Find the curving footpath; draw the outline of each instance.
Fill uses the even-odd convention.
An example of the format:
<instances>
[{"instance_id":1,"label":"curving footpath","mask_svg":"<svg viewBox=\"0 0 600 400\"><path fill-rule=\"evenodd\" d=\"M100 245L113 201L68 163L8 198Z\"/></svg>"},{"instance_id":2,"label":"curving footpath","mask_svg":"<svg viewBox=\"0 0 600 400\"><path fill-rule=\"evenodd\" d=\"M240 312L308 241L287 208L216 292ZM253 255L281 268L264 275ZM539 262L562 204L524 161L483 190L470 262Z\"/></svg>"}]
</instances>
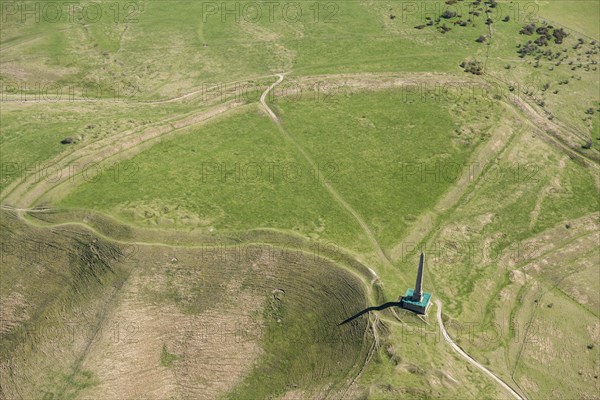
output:
<instances>
[{"instance_id":1,"label":"curving footpath","mask_svg":"<svg viewBox=\"0 0 600 400\"><path fill-rule=\"evenodd\" d=\"M378 256L384 265L393 266L392 262L386 254L369 227L358 212L348 203L342 197L328 181L319 176L319 181L322 185L345 210L350 213L355 220L362 229L368 239L371 243L374 251ZM260 103L271 118L275 123L282 134L290 143L294 145L314 170L318 170L318 165L297 141L285 130L277 116L266 102L266 98L271 90L281 83L287 73L276 74L280 78L262 93ZM375 275L375 280L380 278L373 270L370 271Z\"/></svg>"},{"instance_id":2,"label":"curving footpath","mask_svg":"<svg viewBox=\"0 0 600 400\"><path fill-rule=\"evenodd\" d=\"M514 397L519 400L527 400L523 397L501 379L494 374L485 367L475 360L465 352L455 343L449 335L444 327L441 315L442 308L442 304L440 300L435 300L437 311L437 319L440 329L445 340L450 344L452 348L464 358L468 360L472 364L489 376L498 383L505 389Z\"/></svg>"},{"instance_id":3,"label":"curving footpath","mask_svg":"<svg viewBox=\"0 0 600 400\"><path fill-rule=\"evenodd\" d=\"M260 102L270 117L272 119L277 123L279 123L279 119L269 106L268 106L266 102L266 98L270 91L273 89L282 82L284 78L286 73L280 73L282 74L277 74L275 75L279 77L279 79L266 89L262 94L260 98Z\"/></svg>"}]
</instances>

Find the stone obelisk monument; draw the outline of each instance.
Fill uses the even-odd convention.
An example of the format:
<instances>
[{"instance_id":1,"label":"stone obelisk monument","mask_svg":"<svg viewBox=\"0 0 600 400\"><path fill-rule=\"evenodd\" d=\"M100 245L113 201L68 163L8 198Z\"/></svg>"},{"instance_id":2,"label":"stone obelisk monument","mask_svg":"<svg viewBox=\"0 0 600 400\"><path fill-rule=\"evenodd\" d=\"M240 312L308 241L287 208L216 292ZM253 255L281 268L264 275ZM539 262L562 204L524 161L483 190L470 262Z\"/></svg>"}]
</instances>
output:
<instances>
[{"instance_id":1,"label":"stone obelisk monument","mask_svg":"<svg viewBox=\"0 0 600 400\"><path fill-rule=\"evenodd\" d=\"M412 301L419 302L421 302L423 297L422 292L423 270L424 266L424 253L421 253L420 258L417 275L416 281L415 288L413 292Z\"/></svg>"},{"instance_id":2,"label":"stone obelisk monument","mask_svg":"<svg viewBox=\"0 0 600 400\"><path fill-rule=\"evenodd\" d=\"M423 291L424 259L424 253L421 253L414 291L412 288L407 289L405 296L401 300L401 307L410 310L419 314L426 314L428 308L430 304L431 294Z\"/></svg>"}]
</instances>

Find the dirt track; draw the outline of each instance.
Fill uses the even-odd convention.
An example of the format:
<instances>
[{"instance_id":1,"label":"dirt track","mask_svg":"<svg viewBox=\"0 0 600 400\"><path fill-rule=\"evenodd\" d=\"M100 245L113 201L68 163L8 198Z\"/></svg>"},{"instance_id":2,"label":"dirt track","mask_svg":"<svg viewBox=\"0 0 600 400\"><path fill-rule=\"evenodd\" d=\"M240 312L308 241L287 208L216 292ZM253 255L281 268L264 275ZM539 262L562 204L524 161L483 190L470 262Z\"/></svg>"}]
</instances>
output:
<instances>
[{"instance_id":1,"label":"dirt track","mask_svg":"<svg viewBox=\"0 0 600 400\"><path fill-rule=\"evenodd\" d=\"M391 266L392 263L385 253L382 247L360 214L351 207L335 189L331 184L321 177L318 178L322 185L346 211L348 211L360 226L371 243L374 250L382 263ZM278 128L285 138L295 146L314 170L318 170L316 162L310 156L290 134L285 129L276 115L265 102L266 97L270 91L282 82L285 74L279 74L279 79L266 90L261 96L260 101L263 106L272 120L276 123Z\"/></svg>"},{"instance_id":2,"label":"dirt track","mask_svg":"<svg viewBox=\"0 0 600 400\"><path fill-rule=\"evenodd\" d=\"M452 339L447 332L443 324L442 315L442 304L440 300L436 300L436 314L438 323L443 336L445 340L455 351L472 364L489 376L506 390L514 397L519 400L527 400L520 395L507 384L481 364L475 360L460 348Z\"/></svg>"},{"instance_id":3,"label":"dirt track","mask_svg":"<svg viewBox=\"0 0 600 400\"><path fill-rule=\"evenodd\" d=\"M167 119L137 135L133 132L124 132L92 143L66 155L60 154L46 164L63 166L60 177L68 177L70 165L79 164L98 163L117 154L126 154L125 158L131 157L149 144L151 140L189 126L203 122L216 116L224 114L242 104L238 102L228 102L179 120ZM316 83L328 83L336 87L342 85L349 88L371 90L390 88L424 83L433 84L474 84L487 85L485 80L442 74L423 73L400 76L388 73L374 74L362 73L307 76L297 78L296 87L301 90L305 87L311 87ZM18 207L26 208L34 206L39 199L63 183L65 179L50 182L46 180L37 182L35 176L15 181L5 188L0 195L3 203ZM546 139L565 151L572 157L577 157L590 168L600 171L598 165L575 152L573 148L549 133L562 128L538 114L535 109L521 99L513 99L513 107L522 112L533 129L540 131ZM456 186L438 202L432 214L423 215L407 238L415 241L429 230L438 213L448 208L458 200L467 183L463 176ZM330 192L337 202L347 210L362 228L382 262L390 266L398 257L400 243L391 250L391 258L386 254L363 219L339 194L328 182L322 181L323 186ZM302 147L283 128L277 116L267 104L266 99L270 92L280 84L287 73L273 75L279 79L266 89L260 98L260 103L270 117L278 126L282 133L302 154L309 163L314 166L314 162ZM492 153L497 151L507 139L507 132L499 129L490 144L477 154L477 161L482 161ZM199 92L196 90L175 98L157 101L162 102L179 101L193 96ZM597 177L597 186L600 187L600 177Z\"/></svg>"},{"instance_id":4,"label":"dirt track","mask_svg":"<svg viewBox=\"0 0 600 400\"><path fill-rule=\"evenodd\" d=\"M161 126L145 130L141 136L130 136L129 132L121 136L108 138L100 143L94 143L87 146L81 152L57 157L57 160L64 163L65 167L74 162L100 162L110 157L125 153L129 156L143 150L151 140L168 134L176 130L194 125L227 113L242 104L235 102L229 102L174 122L170 121ZM3 203L21 207L24 212L27 207L35 205L38 199L59 186L63 182L35 182L35 178L29 177L20 182L15 182L2 193ZM361 215L357 213L327 181L320 179L322 185L343 208L347 210L360 226L372 245L373 249L382 263L389 266L394 265ZM360 81L366 76L331 76L336 80L342 79L348 82L354 82L353 87L369 89L400 86L413 83L419 79L448 82L451 78L438 76L434 74L423 74L423 76L404 79L396 78L373 86L370 80L377 79L377 75L369 75L368 81ZM446 331L441 318L442 304L437 300L437 317L444 339L462 356L497 382L515 398L524 399L517 392L486 368L476 361L455 344ZM266 98L273 89L283 82L285 74L277 74L278 78L261 96L260 103L286 139L291 142L314 168L315 163L310 156L283 127L280 120L266 102ZM513 105L527 116L529 122L571 155L575 151L549 134L543 127L549 127L548 123L530 106L519 99L519 103ZM512 132L500 128L494 135L488 146L476 155L483 158L490 152L494 153L501 149ZM467 182L463 182L451 190L435 207L436 213L446 210L459 200ZM415 231L415 238L420 237L430 229L435 217L425 215ZM192 92L167 101L176 101L191 97L197 92ZM588 167L599 169L594 162L586 160ZM126 139L118 146L114 146L115 140ZM380 277L371 269L376 280ZM313 79L326 79L325 75ZM398 253L395 248L392 252L392 256ZM377 326L377 319L371 324ZM64 176L68 176L66 168Z\"/></svg>"}]
</instances>

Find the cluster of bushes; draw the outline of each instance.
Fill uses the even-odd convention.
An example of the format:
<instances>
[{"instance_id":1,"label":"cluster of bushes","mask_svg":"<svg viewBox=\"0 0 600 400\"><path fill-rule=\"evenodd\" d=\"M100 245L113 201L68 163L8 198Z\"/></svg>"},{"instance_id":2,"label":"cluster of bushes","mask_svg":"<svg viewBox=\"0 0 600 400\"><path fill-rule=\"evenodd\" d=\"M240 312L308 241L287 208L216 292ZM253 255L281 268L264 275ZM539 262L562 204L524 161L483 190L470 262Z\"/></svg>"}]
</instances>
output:
<instances>
[{"instance_id":1,"label":"cluster of bushes","mask_svg":"<svg viewBox=\"0 0 600 400\"><path fill-rule=\"evenodd\" d=\"M533 54L538 50L538 46L530 41L529 41L524 44L525 45L519 46L518 50L516 51L519 53L519 57L523 59L526 55L530 55Z\"/></svg>"},{"instance_id":2,"label":"cluster of bushes","mask_svg":"<svg viewBox=\"0 0 600 400\"><path fill-rule=\"evenodd\" d=\"M555 43L557 44L561 44L564 38L568 36L568 32L567 34L563 29L564 28L558 28L557 30L556 28L552 34L555 39Z\"/></svg>"},{"instance_id":3,"label":"cluster of bushes","mask_svg":"<svg viewBox=\"0 0 600 400\"><path fill-rule=\"evenodd\" d=\"M465 72L471 73L477 75L482 75L483 73L483 63L480 61L473 59L474 60L470 60L461 62L460 67L464 69Z\"/></svg>"},{"instance_id":4,"label":"cluster of bushes","mask_svg":"<svg viewBox=\"0 0 600 400\"><path fill-rule=\"evenodd\" d=\"M530 36L536 33L540 36L536 40L537 45L547 45L548 41L554 39L556 44L561 44L564 38L568 36L568 33L565 32L563 28L555 28L551 25L537 27L535 23L524 25L519 32L520 34Z\"/></svg>"},{"instance_id":5,"label":"cluster of bushes","mask_svg":"<svg viewBox=\"0 0 600 400\"><path fill-rule=\"evenodd\" d=\"M598 62L592 58L593 55L598 54L600 47L595 40L589 41L589 47L582 51L582 46L585 46L586 42L583 38L579 38L576 43L572 46L573 50L578 51L574 59L568 61L569 55L569 50L564 47L555 51L551 49L541 50L550 45L553 38L556 44L561 44L563 39L569 35L561 28L555 28L551 25L546 25L545 22L543 26L537 27L533 24L525 25L521 30L521 34L530 35L533 31L541 36L533 40L528 40L525 44L517 46L519 57L523 58L528 55L534 56L536 61L534 67L538 69L541 65L539 61L543 58L554 62L554 66L549 67L549 70L553 71L555 66L559 66L564 62L568 64L573 71L580 69L587 71L598 71L597 66ZM587 64L582 62L584 57L588 60Z\"/></svg>"},{"instance_id":6,"label":"cluster of bushes","mask_svg":"<svg viewBox=\"0 0 600 400\"><path fill-rule=\"evenodd\" d=\"M535 24L528 24L521 29L519 33L525 35L531 35L535 32L536 26L535 28Z\"/></svg>"},{"instance_id":7,"label":"cluster of bushes","mask_svg":"<svg viewBox=\"0 0 600 400\"><path fill-rule=\"evenodd\" d=\"M464 20L459 18L463 17L455 11L447 9L442 12L435 20L428 17L425 19L427 20L426 24L421 24L414 27L416 29L422 29L428 26L436 25L439 32L443 34L451 30L452 29L445 24L438 26L442 20L449 20L458 18L457 20L449 21L453 24L465 27L469 25L475 26L471 18ZM469 10L469 14L476 16L480 16L484 11L482 0L477 0L472 3L473 8L477 8ZM488 8L488 13L491 9L496 8L497 4L496 0L487 0L483 2ZM446 4L452 5L461 0L446 0ZM493 22L492 18L487 18L484 24L491 25ZM506 15L503 19L504 23L510 21L510 17ZM389 18L393 19L391 14Z\"/></svg>"}]
</instances>

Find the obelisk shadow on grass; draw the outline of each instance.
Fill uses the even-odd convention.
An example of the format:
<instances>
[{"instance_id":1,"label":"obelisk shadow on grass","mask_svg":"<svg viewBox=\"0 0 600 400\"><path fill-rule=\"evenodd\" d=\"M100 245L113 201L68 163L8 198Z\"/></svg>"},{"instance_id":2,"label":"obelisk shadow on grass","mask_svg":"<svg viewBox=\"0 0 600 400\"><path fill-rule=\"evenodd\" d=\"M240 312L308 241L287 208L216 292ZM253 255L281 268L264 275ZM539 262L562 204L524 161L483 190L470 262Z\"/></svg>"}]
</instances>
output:
<instances>
[{"instance_id":1,"label":"obelisk shadow on grass","mask_svg":"<svg viewBox=\"0 0 600 400\"><path fill-rule=\"evenodd\" d=\"M359 317L369 312L374 311L380 311L393 306L400 307L401 305L401 299L400 301L392 302L387 302L378 306L372 306L364 309L350 317L338 324L338 326L343 325L350 322Z\"/></svg>"}]
</instances>

